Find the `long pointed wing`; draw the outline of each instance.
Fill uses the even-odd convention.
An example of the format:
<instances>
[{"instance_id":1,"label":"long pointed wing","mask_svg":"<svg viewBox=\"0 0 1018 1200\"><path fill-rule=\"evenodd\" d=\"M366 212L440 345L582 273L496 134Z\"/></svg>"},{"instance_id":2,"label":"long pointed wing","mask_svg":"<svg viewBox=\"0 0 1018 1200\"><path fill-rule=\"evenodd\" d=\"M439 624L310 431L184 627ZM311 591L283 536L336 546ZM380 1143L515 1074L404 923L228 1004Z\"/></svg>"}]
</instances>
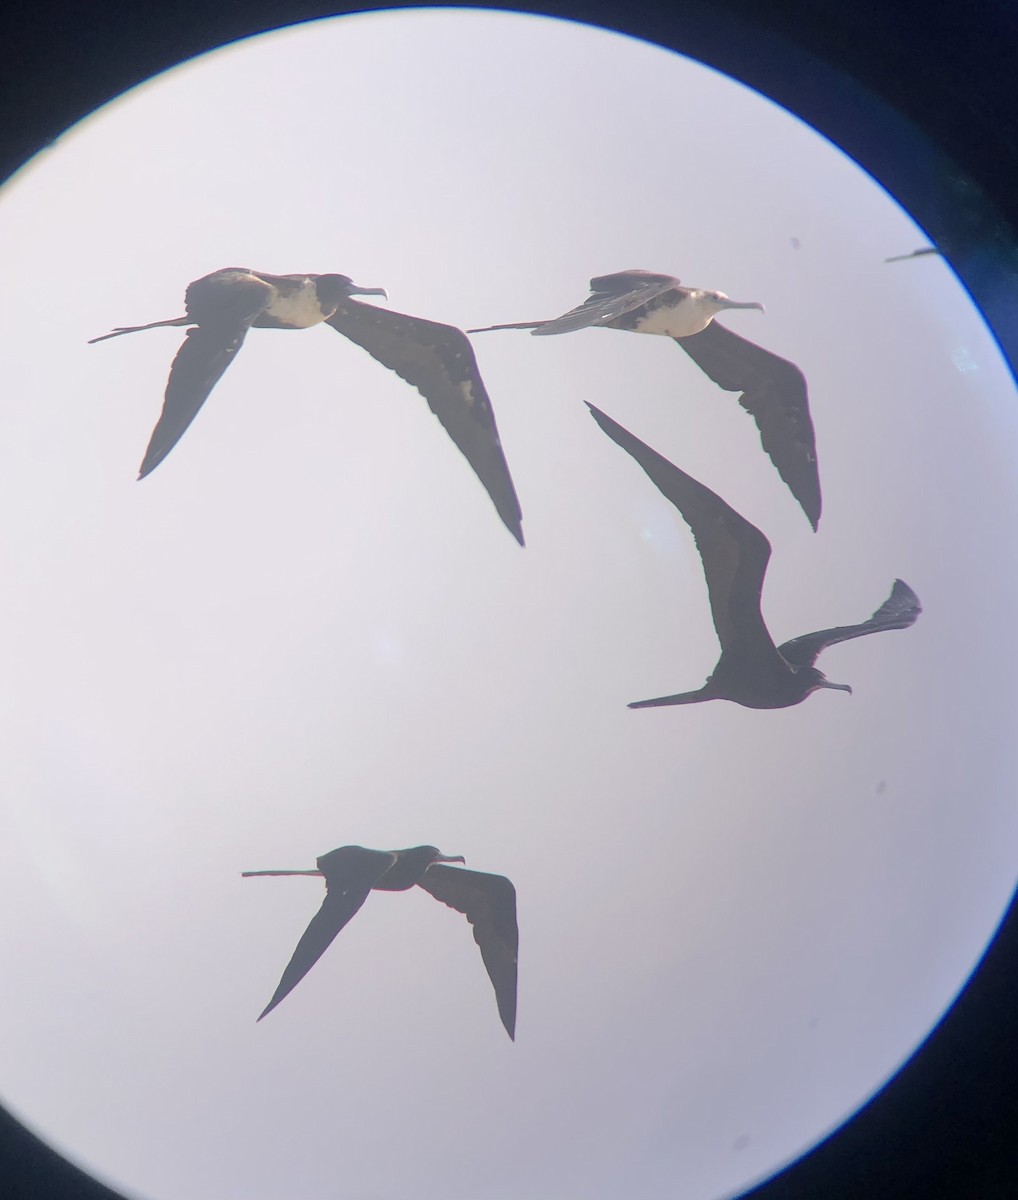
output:
<instances>
[{"instance_id":1,"label":"long pointed wing","mask_svg":"<svg viewBox=\"0 0 1018 1200\"><path fill-rule=\"evenodd\" d=\"M517 1000L518 930L516 912L516 892L512 883L502 876L433 864L426 871L418 884L440 901L464 914L472 926L475 940L495 992L499 1014L509 1036L514 1040Z\"/></svg>"},{"instance_id":2,"label":"long pointed wing","mask_svg":"<svg viewBox=\"0 0 1018 1200\"><path fill-rule=\"evenodd\" d=\"M248 331L249 324L225 328L218 325L191 328L172 363L161 415L152 433L138 476L140 480L154 470L167 456L183 435L241 347Z\"/></svg>"},{"instance_id":3,"label":"long pointed wing","mask_svg":"<svg viewBox=\"0 0 1018 1200\"><path fill-rule=\"evenodd\" d=\"M813 666L820 653L829 646L848 640L887 630L904 629L913 625L922 611L920 602L916 594L903 580L896 579L889 597L867 621L854 625L832 628L803 635L790 640L778 647L780 654L792 665L798 667Z\"/></svg>"},{"instance_id":4,"label":"long pointed wing","mask_svg":"<svg viewBox=\"0 0 1018 1200\"><path fill-rule=\"evenodd\" d=\"M639 278L638 271L599 277L591 280L592 294L583 304L554 319L542 323L531 331L536 336L560 334L584 328L608 325L618 317L643 305L678 286L678 279L665 276L654 276L633 286Z\"/></svg>"},{"instance_id":5,"label":"long pointed wing","mask_svg":"<svg viewBox=\"0 0 1018 1200\"><path fill-rule=\"evenodd\" d=\"M243 268L227 268L190 283L185 294L187 315L198 327L189 330L171 366L161 415L152 435L137 478L142 479L158 466L178 442L239 350L252 323L269 302L272 295L272 287Z\"/></svg>"},{"instance_id":6,"label":"long pointed wing","mask_svg":"<svg viewBox=\"0 0 1018 1200\"><path fill-rule=\"evenodd\" d=\"M298 943L270 1001L258 1017L259 1021L281 1002L305 976L344 927L364 903L373 885L395 861L396 856L390 853L351 846L334 851L318 860L319 869L326 875L327 895L319 911L312 919Z\"/></svg>"},{"instance_id":7,"label":"long pointed wing","mask_svg":"<svg viewBox=\"0 0 1018 1200\"><path fill-rule=\"evenodd\" d=\"M816 530L822 507L813 423L809 412L807 384L804 375L794 364L754 344L713 321L702 332L674 340L708 376L724 390L740 392L739 403L754 419L760 432L762 446Z\"/></svg>"},{"instance_id":8,"label":"long pointed wing","mask_svg":"<svg viewBox=\"0 0 1018 1200\"><path fill-rule=\"evenodd\" d=\"M509 531L523 546L522 513L500 441L493 409L479 372L472 347L464 333L457 328L346 299L326 323L363 348L378 361L417 388L476 473Z\"/></svg>"},{"instance_id":9,"label":"long pointed wing","mask_svg":"<svg viewBox=\"0 0 1018 1200\"><path fill-rule=\"evenodd\" d=\"M774 647L760 612L760 595L771 549L767 538L712 491L688 475L595 407L588 404L592 414L605 433L635 459L667 499L677 507L691 529L703 562L714 623L723 652L758 652L761 647Z\"/></svg>"}]
</instances>

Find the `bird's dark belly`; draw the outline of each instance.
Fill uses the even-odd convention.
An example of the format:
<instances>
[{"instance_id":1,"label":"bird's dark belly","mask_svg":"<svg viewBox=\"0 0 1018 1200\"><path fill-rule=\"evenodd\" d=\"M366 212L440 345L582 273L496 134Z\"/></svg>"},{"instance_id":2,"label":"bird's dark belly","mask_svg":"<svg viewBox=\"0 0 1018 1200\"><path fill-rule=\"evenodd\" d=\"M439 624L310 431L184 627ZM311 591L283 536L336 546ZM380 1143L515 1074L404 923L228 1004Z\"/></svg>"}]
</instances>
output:
<instances>
[{"instance_id":1,"label":"bird's dark belly","mask_svg":"<svg viewBox=\"0 0 1018 1200\"><path fill-rule=\"evenodd\" d=\"M770 654L763 654L723 656L710 680L711 689L718 695L743 706L755 709L776 709L798 704L805 698L805 691L793 671Z\"/></svg>"},{"instance_id":2,"label":"bird's dark belly","mask_svg":"<svg viewBox=\"0 0 1018 1200\"><path fill-rule=\"evenodd\" d=\"M801 702L806 696L798 692L777 694L773 693L755 692L745 687L741 693L732 695L728 698L742 706L754 709L774 709L792 706Z\"/></svg>"},{"instance_id":3,"label":"bird's dark belly","mask_svg":"<svg viewBox=\"0 0 1018 1200\"><path fill-rule=\"evenodd\" d=\"M373 890L397 891L410 889L417 883L427 866L427 862L422 863L412 858L405 856L397 860L393 865L373 886Z\"/></svg>"}]
</instances>

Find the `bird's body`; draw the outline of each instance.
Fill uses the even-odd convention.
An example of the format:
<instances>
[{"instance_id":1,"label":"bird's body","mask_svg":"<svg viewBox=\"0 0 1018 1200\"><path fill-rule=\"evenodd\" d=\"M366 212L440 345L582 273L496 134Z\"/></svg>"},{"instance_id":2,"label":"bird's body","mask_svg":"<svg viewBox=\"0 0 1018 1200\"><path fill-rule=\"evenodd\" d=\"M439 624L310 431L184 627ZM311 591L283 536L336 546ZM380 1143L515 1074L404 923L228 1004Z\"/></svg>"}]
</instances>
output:
<instances>
[{"instance_id":1,"label":"bird's body","mask_svg":"<svg viewBox=\"0 0 1018 1200\"><path fill-rule=\"evenodd\" d=\"M677 277L638 269L633 269L590 279L591 294L583 303L555 319L498 325L466 331L472 333L508 329L528 329L536 336L556 335L590 327L607 328L677 338L692 336L706 328L718 312L732 308L764 308L759 302L737 302L720 292L682 286Z\"/></svg>"},{"instance_id":2,"label":"bird's body","mask_svg":"<svg viewBox=\"0 0 1018 1200\"><path fill-rule=\"evenodd\" d=\"M813 427L805 378L796 365L742 338L714 322L715 315L729 309L764 308L759 302L738 302L717 291L685 287L673 276L637 269L591 278L591 296L582 304L555 319L499 325L467 330L472 333L506 329L529 329L534 336L556 335L594 326L672 338L721 389L740 393L739 402L756 420L763 448L816 530L822 505Z\"/></svg>"},{"instance_id":3,"label":"bird's body","mask_svg":"<svg viewBox=\"0 0 1018 1200\"><path fill-rule=\"evenodd\" d=\"M174 448L241 347L250 328L304 329L326 322L418 389L471 465L513 536L523 545L522 514L502 448L492 408L467 337L460 329L359 302L352 295L386 295L384 289L358 287L345 275L274 275L241 268L224 268L191 283L185 292L185 316L134 327L122 327L91 341L98 342L127 333L167 326L191 326L171 366L162 412L141 465L139 479L151 473Z\"/></svg>"},{"instance_id":4,"label":"bird's body","mask_svg":"<svg viewBox=\"0 0 1018 1200\"><path fill-rule=\"evenodd\" d=\"M688 337L699 333L708 326L717 312L725 307L715 302L715 294L699 289L673 289L656 300L649 302L633 312L624 314L605 326L638 333L678 338ZM545 329L534 332L546 335L557 331Z\"/></svg>"},{"instance_id":5,"label":"bird's body","mask_svg":"<svg viewBox=\"0 0 1018 1200\"><path fill-rule=\"evenodd\" d=\"M339 286L331 298L329 292L330 276L311 277L307 276L281 277L259 276L246 272L227 280L233 288L244 279L255 280L264 286L262 294L266 299L265 307L252 322L253 327L298 329L309 328L328 319L335 311L339 301L350 293ZM357 293L385 295L384 289L363 289ZM217 289L224 281L222 273L217 273L216 281ZM216 294L210 290L210 299Z\"/></svg>"},{"instance_id":6,"label":"bird's body","mask_svg":"<svg viewBox=\"0 0 1018 1200\"><path fill-rule=\"evenodd\" d=\"M378 851L359 846L343 846L318 858L315 871L279 870L242 872L243 876L316 875L326 878L327 897L304 933L270 1001L257 1020L261 1020L298 984L363 904L371 890L404 891L417 885L467 917L495 992L499 1013L510 1038L514 1038L516 1010L518 935L514 886L506 877L444 866L451 862L464 863L463 856L444 856L434 846L419 846L397 851Z\"/></svg>"},{"instance_id":7,"label":"bird's body","mask_svg":"<svg viewBox=\"0 0 1018 1200\"><path fill-rule=\"evenodd\" d=\"M634 269L593 278L590 282L591 296L583 303L562 316L537 326L534 330L535 336L547 336L589 326L602 327L675 338L692 336L704 330L718 313L727 309L764 309L760 302L739 302L718 291L681 286L679 278L663 274Z\"/></svg>"},{"instance_id":8,"label":"bird's body","mask_svg":"<svg viewBox=\"0 0 1018 1200\"><path fill-rule=\"evenodd\" d=\"M703 562L714 624L721 644L721 655L709 680L698 690L631 703L632 708L667 706L722 698L750 708L781 708L797 704L821 687L851 692L849 685L831 683L813 664L822 651L833 644L885 630L906 628L913 624L922 610L916 594L902 580L896 580L888 600L865 622L818 631L775 645L761 615L760 598L771 547L765 536L709 489L685 473L592 405L587 405L601 428L636 460L667 499L676 506L692 531Z\"/></svg>"}]
</instances>

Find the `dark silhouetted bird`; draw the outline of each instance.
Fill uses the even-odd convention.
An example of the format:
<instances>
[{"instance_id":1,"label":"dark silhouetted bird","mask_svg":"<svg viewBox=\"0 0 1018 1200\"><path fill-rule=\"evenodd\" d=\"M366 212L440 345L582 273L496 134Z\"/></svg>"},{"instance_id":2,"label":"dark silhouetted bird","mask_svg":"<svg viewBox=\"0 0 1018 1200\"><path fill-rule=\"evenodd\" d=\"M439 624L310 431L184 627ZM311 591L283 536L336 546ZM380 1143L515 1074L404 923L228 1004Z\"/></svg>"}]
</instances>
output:
<instances>
[{"instance_id":1,"label":"dark silhouetted bird","mask_svg":"<svg viewBox=\"0 0 1018 1200\"><path fill-rule=\"evenodd\" d=\"M163 461L180 439L243 344L249 328L302 329L326 322L419 390L484 485L505 525L522 546L521 510L498 435L494 414L469 341L462 330L355 301L353 295L387 295L383 288L359 288L345 275L274 275L241 268L224 268L191 283L185 293L185 316L134 327L121 327L91 342L158 327L192 325L171 366L162 413L152 435L138 476L142 479Z\"/></svg>"},{"instance_id":2,"label":"dark silhouetted bird","mask_svg":"<svg viewBox=\"0 0 1018 1200\"><path fill-rule=\"evenodd\" d=\"M630 703L631 708L685 704L716 699L729 700L750 708L780 708L798 704L820 687L852 692L848 685L832 683L813 665L821 652L833 644L879 632L910 627L921 612L920 602L910 586L896 579L889 597L866 622L804 634L776 646L764 623L759 602L771 548L765 536L709 489L679 469L597 408L587 405L601 428L636 460L667 499L676 506L692 530L704 567L713 619L721 646L721 657L707 682L699 690Z\"/></svg>"},{"instance_id":3,"label":"dark silhouetted bird","mask_svg":"<svg viewBox=\"0 0 1018 1200\"><path fill-rule=\"evenodd\" d=\"M906 254L889 257L884 260L887 263L896 262L928 255L938 255L942 252L936 247L922 247Z\"/></svg>"},{"instance_id":4,"label":"dark silhouetted bird","mask_svg":"<svg viewBox=\"0 0 1018 1200\"><path fill-rule=\"evenodd\" d=\"M680 286L677 277L636 269L593 278L590 282L591 295L583 304L552 320L496 325L466 331L472 333L504 329L530 329L534 336L561 334L589 327L601 327L671 337L715 383L725 390L741 393L738 402L756 420L763 448L816 530L822 507L813 423L809 411L807 383L796 365L752 343L714 322L713 317L727 309L763 308L762 303L731 301L724 293Z\"/></svg>"},{"instance_id":5,"label":"dark silhouetted bird","mask_svg":"<svg viewBox=\"0 0 1018 1200\"><path fill-rule=\"evenodd\" d=\"M393 851L379 851L357 846L343 846L316 859L317 870L275 870L242 872L243 876L317 875L325 877L327 892L324 902L302 936L271 999L257 1020L271 1011L299 983L365 901L371 890L402 891L417 885L447 905L464 914L469 921L494 990L501 1020L512 1040L515 1036L518 938L515 888L504 876L448 867L440 864L465 861L462 856L444 856L432 845Z\"/></svg>"}]
</instances>

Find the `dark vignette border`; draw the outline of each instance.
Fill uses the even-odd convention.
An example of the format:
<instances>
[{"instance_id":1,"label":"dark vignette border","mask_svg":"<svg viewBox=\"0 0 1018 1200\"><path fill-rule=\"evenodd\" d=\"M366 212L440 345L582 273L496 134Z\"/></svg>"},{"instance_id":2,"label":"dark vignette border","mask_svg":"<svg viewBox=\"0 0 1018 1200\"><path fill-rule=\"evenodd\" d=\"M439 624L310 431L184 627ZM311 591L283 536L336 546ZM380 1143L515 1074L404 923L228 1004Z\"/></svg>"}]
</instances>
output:
<instances>
[{"instance_id":1,"label":"dark vignette border","mask_svg":"<svg viewBox=\"0 0 1018 1200\"><path fill-rule=\"evenodd\" d=\"M1014 81L1018 56L1018 5L1011 0L699 0L547 0L526 10L603 25L684 52L750 85L808 121L869 170L919 222L959 275L986 317L1014 370L1018 355L1018 105ZM1001 1200L1018 1195L1018 904L1013 903L991 947L959 999L919 1051L857 1115L816 1149L746 1195L754 1200L939 1200ZM0 174L4 179L47 143L112 96L187 58L247 35L333 13L403 5L326 3L321 0L221 0L214 6L192 0L152 7L129 0L93 0L91 4L41 0L6 9L0 19ZM117 1195L67 1163L0 1109L0 1193L8 1200L115 1200Z\"/></svg>"}]
</instances>

